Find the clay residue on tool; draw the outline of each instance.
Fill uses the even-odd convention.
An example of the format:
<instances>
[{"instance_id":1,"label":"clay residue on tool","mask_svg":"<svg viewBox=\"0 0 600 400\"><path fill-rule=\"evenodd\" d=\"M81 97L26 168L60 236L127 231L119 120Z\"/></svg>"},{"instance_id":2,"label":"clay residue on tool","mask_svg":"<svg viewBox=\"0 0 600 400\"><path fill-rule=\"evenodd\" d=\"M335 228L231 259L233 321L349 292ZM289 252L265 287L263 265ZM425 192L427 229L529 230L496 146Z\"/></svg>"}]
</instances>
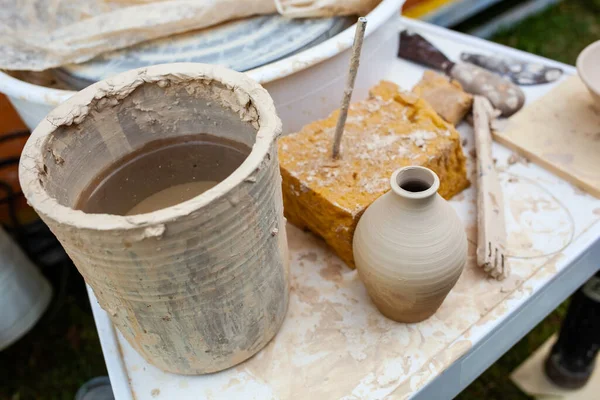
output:
<instances>
[{"instance_id":1,"label":"clay residue on tool","mask_svg":"<svg viewBox=\"0 0 600 400\"><path fill-rule=\"evenodd\" d=\"M430 103L437 113L448 122L454 125L458 125L471 108L473 100L472 96L462 90L462 87L459 83L433 71L426 70L423 75L422 79L413 87L412 92L423 98Z\"/></svg>"}]
</instances>

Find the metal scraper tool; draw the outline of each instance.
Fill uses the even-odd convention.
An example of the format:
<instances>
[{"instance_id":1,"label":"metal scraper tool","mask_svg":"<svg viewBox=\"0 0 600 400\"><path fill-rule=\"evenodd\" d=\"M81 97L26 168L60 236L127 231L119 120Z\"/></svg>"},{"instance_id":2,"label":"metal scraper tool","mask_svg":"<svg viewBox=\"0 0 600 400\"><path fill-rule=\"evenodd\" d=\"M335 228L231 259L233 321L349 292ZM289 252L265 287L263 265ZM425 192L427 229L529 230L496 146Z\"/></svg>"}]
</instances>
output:
<instances>
[{"instance_id":1,"label":"metal scraper tool","mask_svg":"<svg viewBox=\"0 0 600 400\"><path fill-rule=\"evenodd\" d=\"M525 95L519 87L508 80L483 68L470 63L455 63L450 60L438 49L420 35L405 30L400 33L400 44L398 52L398 56L442 71L460 83L465 91L477 95L481 95L487 98L495 108L499 110L503 116L508 117L521 109L525 101Z\"/></svg>"},{"instance_id":2,"label":"metal scraper tool","mask_svg":"<svg viewBox=\"0 0 600 400\"><path fill-rule=\"evenodd\" d=\"M496 73L510 80L517 85L535 85L553 82L560 78L563 73L562 69L555 67L550 67L540 64L485 55L463 52L460 57L462 61L471 63Z\"/></svg>"}]
</instances>

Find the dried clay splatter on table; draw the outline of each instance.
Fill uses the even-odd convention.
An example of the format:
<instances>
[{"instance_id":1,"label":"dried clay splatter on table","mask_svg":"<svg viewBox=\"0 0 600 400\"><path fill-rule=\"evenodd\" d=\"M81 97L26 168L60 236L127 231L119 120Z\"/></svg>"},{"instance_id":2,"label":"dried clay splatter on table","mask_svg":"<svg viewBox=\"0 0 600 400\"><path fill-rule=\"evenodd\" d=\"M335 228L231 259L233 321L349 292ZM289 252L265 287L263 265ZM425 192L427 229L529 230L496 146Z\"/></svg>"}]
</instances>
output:
<instances>
[{"instance_id":1,"label":"dried clay splatter on table","mask_svg":"<svg viewBox=\"0 0 600 400\"><path fill-rule=\"evenodd\" d=\"M282 400L301 398L327 399L332 398L354 399L408 398L438 375L487 334L539 285L564 268L565 259L574 253L567 248L554 255L550 254L574 240L600 219L593 212L595 206L573 187L530 165L515 164L500 173L503 188L516 202L507 202L508 235L521 231L531 247L524 249L518 244L508 244L508 254L527 258L511 258L512 276L501 282L488 278L475 264L476 232L475 213L475 188L470 188L462 192L461 201L450 201L460 215L468 234L469 244L467 265L458 282L434 316L419 324L397 324L383 317L371 302L355 271L349 270L324 242L287 224L291 259L290 271L291 291L289 311L281 330L263 351L239 366L210 376L186 378L187 390L214 399L244 399L252 396ZM124 344L125 360L134 391L138 398L148 398L147 380L156 381L162 396L179 395L179 390L171 385L171 376L147 366L145 371L131 372L131 366L145 363L124 340L119 340ZM499 162L503 168L510 153L505 150L498 154ZM576 210L563 208L557 196L566 204L583 204ZM567 225L550 233L553 222ZM568 215L575 211L573 224L569 223ZM537 232L529 232L531 226L543 227Z\"/></svg>"},{"instance_id":2,"label":"dried clay splatter on table","mask_svg":"<svg viewBox=\"0 0 600 400\"><path fill-rule=\"evenodd\" d=\"M521 243L508 243L508 254L529 259L511 257L512 275L501 283L489 278L476 264L476 228L474 215L468 215L466 223L469 240L467 265L457 284L434 316L419 324L398 324L381 316L371 302L355 271L348 270L320 240L293 227L288 227L292 265L292 288L288 318L273 342L261 353L236 369L235 374L242 374L249 381L267 383L277 399L303 398L324 398L373 399L392 395L398 398L407 398L467 351L471 346L470 337L482 327L507 314L506 298L518 298L528 295L532 289L522 284L534 276L545 277L557 270L555 266L562 258L562 254L549 255L571 242L574 227L561 203L534 181L512 174L501 174L504 188L512 199L507 206L509 236L518 231L524 232L523 240L532 245L524 249ZM465 192L464 202L474 201L474 188ZM530 226L546 227L532 232L527 231ZM555 223L562 226L557 230L547 225ZM547 249L548 240L556 244ZM511 178L518 177L516 182L507 182Z\"/></svg>"},{"instance_id":3,"label":"dried clay splatter on table","mask_svg":"<svg viewBox=\"0 0 600 400\"><path fill-rule=\"evenodd\" d=\"M419 324L399 324L382 316L373 305L355 271L349 269L318 239L293 227L288 227L292 264L290 308L282 329L273 341L260 353L235 369L231 375L234 380L243 375L245 382L258 382L268 385L277 399L308 398L322 399L339 398L374 399L394 394L403 399L432 374L437 374L471 347L469 336L470 328L489 314L493 321L507 313L506 307L498 307L502 300L516 291L527 277L523 273L531 274L530 265L521 260L514 267L514 275L500 283L487 279L483 271L475 265L475 246L470 243L467 266L456 286L433 317ZM463 334L465 339L455 342ZM539 264L544 265L543 257Z\"/></svg>"}]
</instances>

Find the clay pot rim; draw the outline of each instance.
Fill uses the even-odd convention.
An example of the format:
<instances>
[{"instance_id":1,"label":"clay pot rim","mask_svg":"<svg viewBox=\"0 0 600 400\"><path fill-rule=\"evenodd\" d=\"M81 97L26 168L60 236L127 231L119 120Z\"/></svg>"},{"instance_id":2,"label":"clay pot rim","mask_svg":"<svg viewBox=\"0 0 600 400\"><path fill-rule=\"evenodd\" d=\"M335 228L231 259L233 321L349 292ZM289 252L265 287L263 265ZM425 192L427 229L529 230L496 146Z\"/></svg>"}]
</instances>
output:
<instances>
[{"instance_id":1,"label":"clay pot rim","mask_svg":"<svg viewBox=\"0 0 600 400\"><path fill-rule=\"evenodd\" d=\"M592 94L600 97L600 81L593 80L592 77L591 70L595 67L591 61L594 61L593 56L600 52L600 39L588 45L578 56L576 62L576 67L580 78Z\"/></svg>"},{"instance_id":2,"label":"clay pot rim","mask_svg":"<svg viewBox=\"0 0 600 400\"><path fill-rule=\"evenodd\" d=\"M261 85L244 74L218 66L198 63L172 63L130 70L94 84L78 92L48 114L33 131L23 150L19 168L19 178L23 192L29 203L38 213L46 216L62 224L71 225L81 229L99 230L136 229L159 225L185 216L228 194L256 171L267 156L273 142L281 134L282 126L271 97ZM38 175L43 174L43 149L51 136L59 127L83 121L89 112L88 106L108 97L116 98L120 101L142 84L153 83L158 85L202 80L220 82L239 95L247 94L257 111L259 128L250 154L235 171L213 188L196 197L179 204L149 213L130 216L121 216L109 214L89 214L63 205L48 194L42 185ZM251 180L247 180L248 184L257 184Z\"/></svg>"},{"instance_id":3,"label":"clay pot rim","mask_svg":"<svg viewBox=\"0 0 600 400\"><path fill-rule=\"evenodd\" d=\"M436 173L430 169L420 166L406 166L408 167L403 167L394 171L390 179L391 188L393 192L402 197L412 199L422 199L430 197L436 194L440 185L440 180ZM429 188L423 191L414 192L403 189L400 181L404 179L402 178L410 176L409 180L417 180L422 181L428 184Z\"/></svg>"}]
</instances>

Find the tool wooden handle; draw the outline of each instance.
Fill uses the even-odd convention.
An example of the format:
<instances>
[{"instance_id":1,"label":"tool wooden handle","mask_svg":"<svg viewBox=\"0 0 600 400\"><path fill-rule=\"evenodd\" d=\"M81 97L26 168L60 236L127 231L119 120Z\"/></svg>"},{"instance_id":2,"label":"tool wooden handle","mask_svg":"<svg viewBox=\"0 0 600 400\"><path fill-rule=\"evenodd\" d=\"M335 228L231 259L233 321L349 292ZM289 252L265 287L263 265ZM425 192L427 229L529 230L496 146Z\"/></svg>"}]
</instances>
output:
<instances>
[{"instance_id":1,"label":"tool wooden handle","mask_svg":"<svg viewBox=\"0 0 600 400\"><path fill-rule=\"evenodd\" d=\"M483 96L489 100L496 109L500 110L503 116L507 117L515 113L522 108L525 101L525 96L522 90L514 84L498 75L470 63L457 63L449 70L449 75L461 83L465 91L472 94Z\"/></svg>"},{"instance_id":2,"label":"tool wooden handle","mask_svg":"<svg viewBox=\"0 0 600 400\"><path fill-rule=\"evenodd\" d=\"M360 57L367 24L367 19L364 17L359 17L357 22L351 57L349 70L343 98L335 130L332 151L332 158L335 159L339 158L340 152L341 141L348 113L353 90L358 69L360 62Z\"/></svg>"},{"instance_id":3,"label":"tool wooden handle","mask_svg":"<svg viewBox=\"0 0 600 400\"><path fill-rule=\"evenodd\" d=\"M506 240L506 232L502 191L494 165L491 150L492 139L490 129L490 119L493 109L489 101L481 96L475 96L473 109L475 138L475 146L477 154L477 181L478 191L477 202L478 212L477 216L478 222L478 232L477 261L478 265L495 278L501 280L507 277L509 273L509 267L505 256Z\"/></svg>"}]
</instances>

